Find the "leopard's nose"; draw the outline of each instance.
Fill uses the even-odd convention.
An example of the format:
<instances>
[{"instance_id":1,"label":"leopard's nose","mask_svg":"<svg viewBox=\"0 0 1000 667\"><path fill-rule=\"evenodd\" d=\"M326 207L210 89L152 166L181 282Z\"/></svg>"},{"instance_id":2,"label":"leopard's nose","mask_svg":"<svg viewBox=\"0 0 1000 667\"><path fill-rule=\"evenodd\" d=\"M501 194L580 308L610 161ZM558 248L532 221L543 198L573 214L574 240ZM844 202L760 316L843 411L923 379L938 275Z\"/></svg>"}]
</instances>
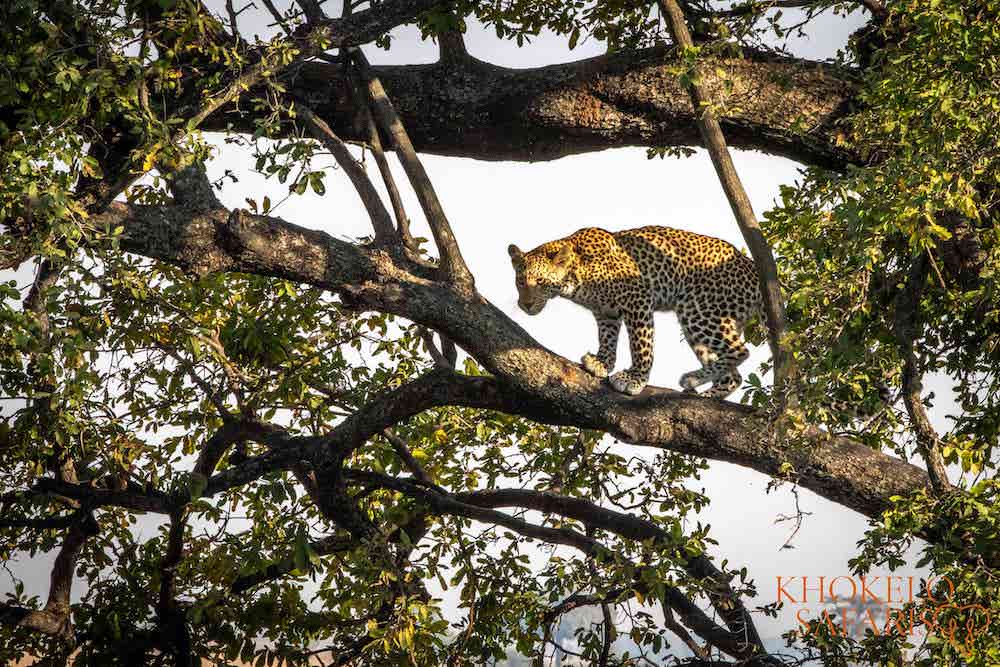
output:
<instances>
[{"instance_id":1,"label":"leopard's nose","mask_svg":"<svg viewBox=\"0 0 1000 667\"><path fill-rule=\"evenodd\" d=\"M544 301L520 301L519 305L523 311L530 315L536 315L540 313L544 305Z\"/></svg>"}]
</instances>

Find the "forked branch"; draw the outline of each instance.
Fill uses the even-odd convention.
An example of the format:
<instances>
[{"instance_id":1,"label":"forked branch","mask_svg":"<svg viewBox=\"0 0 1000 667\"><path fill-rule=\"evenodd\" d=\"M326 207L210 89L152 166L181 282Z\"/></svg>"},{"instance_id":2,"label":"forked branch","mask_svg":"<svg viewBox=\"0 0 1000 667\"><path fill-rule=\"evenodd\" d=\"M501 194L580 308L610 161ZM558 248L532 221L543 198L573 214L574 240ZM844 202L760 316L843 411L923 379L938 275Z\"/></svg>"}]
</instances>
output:
<instances>
[{"instance_id":1,"label":"forked branch","mask_svg":"<svg viewBox=\"0 0 1000 667\"><path fill-rule=\"evenodd\" d=\"M307 106L299 102L297 109L310 131L330 152L348 177L362 201L374 227L376 243L386 244L392 241L396 235L392 221L377 191L364 169L352 155L344 142L332 131L330 127Z\"/></svg>"},{"instance_id":2,"label":"forked branch","mask_svg":"<svg viewBox=\"0 0 1000 667\"><path fill-rule=\"evenodd\" d=\"M378 125L392 139L394 147L425 215L439 252L441 273L446 280L469 292L474 288L474 280L463 258L442 205L401 121L378 78L373 73L361 49L352 48L347 50L368 93L369 102Z\"/></svg>"}]
</instances>

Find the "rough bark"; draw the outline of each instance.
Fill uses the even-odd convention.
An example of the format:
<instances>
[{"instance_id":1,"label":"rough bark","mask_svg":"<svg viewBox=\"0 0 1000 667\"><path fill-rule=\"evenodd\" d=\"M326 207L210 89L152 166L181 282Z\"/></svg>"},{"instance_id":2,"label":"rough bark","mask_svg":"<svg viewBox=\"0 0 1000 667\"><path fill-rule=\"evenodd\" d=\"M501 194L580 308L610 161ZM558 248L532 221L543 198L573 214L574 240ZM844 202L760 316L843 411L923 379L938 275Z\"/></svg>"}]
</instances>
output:
<instances>
[{"instance_id":1,"label":"rough bark","mask_svg":"<svg viewBox=\"0 0 1000 667\"><path fill-rule=\"evenodd\" d=\"M197 272L218 271L250 272L318 286L335 292L350 306L396 314L444 333L483 364L497 379L475 378L476 387L453 386L433 394L441 403L490 407L550 424L570 424L604 430L620 440L743 465L768 475L777 475L783 463L792 463L799 485L872 518L888 508L890 496L903 495L929 485L926 473L919 468L854 441L810 428L802 436L803 446L790 449L768 434L765 416L748 407L652 387L633 398L615 392L570 361L543 348L527 332L482 297L460 293L416 273L416 268L399 264L383 250L362 248L275 218L221 210L198 214L186 213L182 207L132 207L116 204L107 215L109 224L126 226L123 249L172 263ZM373 418L371 427L381 430L387 423Z\"/></svg>"},{"instance_id":2,"label":"rough bark","mask_svg":"<svg viewBox=\"0 0 1000 667\"><path fill-rule=\"evenodd\" d=\"M576 62L529 69L508 69L470 58L450 59L431 65L372 67L373 74L383 83L417 151L490 160L544 161L579 153L629 145L646 146L699 145L700 139L690 101L678 82L668 50L655 48L602 56ZM747 49L743 58L706 58L707 86L727 108L719 120L732 147L759 150L819 166L841 168L853 158L837 146L837 121L843 116L855 89L850 73L818 62L779 57ZM304 100L344 140L367 141L368 131L340 66L312 61L299 68L287 81L290 93ZM253 131L253 116L230 107L202 122L203 129ZM721 69L733 87L727 91L713 72Z\"/></svg>"}]
</instances>

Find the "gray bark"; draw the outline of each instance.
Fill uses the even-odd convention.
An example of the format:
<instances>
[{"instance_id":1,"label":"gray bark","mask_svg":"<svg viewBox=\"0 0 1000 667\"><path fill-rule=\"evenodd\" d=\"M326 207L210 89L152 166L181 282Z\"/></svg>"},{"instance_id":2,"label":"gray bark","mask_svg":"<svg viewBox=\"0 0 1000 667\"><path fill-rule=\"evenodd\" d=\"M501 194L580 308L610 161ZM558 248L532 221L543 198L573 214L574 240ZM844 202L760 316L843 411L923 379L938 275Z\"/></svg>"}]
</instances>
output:
<instances>
[{"instance_id":1,"label":"gray bark","mask_svg":"<svg viewBox=\"0 0 1000 667\"><path fill-rule=\"evenodd\" d=\"M700 145L700 138L689 99L670 67L672 58L666 49L656 48L603 56L570 63L529 69L508 69L470 58L450 59L434 64L371 68L374 75L383 83L417 151L487 160L542 161L611 147ZM824 64L744 50L744 58L705 59L706 87L728 108L718 119L732 147L759 150L819 166L842 169L853 157L837 146L837 121L843 117L856 87L849 72ZM367 141L368 130L340 66L311 61L288 76L289 93L302 99L344 140ZM204 130L254 131L254 117L230 107L201 123ZM714 71L723 70L733 89L727 91Z\"/></svg>"},{"instance_id":2,"label":"gray bark","mask_svg":"<svg viewBox=\"0 0 1000 667\"><path fill-rule=\"evenodd\" d=\"M392 313L439 331L465 349L495 375L495 379L476 378L475 387L453 386L433 392L428 401L439 395L441 403L494 408L550 424L570 424L603 430L624 441L732 463L777 476L783 463L792 463L799 484L826 498L873 518L888 508L891 495L904 495L929 485L927 474L920 468L846 438L811 429L803 435L807 446L791 450L769 433L766 416L746 406L650 387L634 398L617 393L568 360L543 348L523 329L481 296L464 294L420 275L418 267L409 267L380 249L359 247L278 219L222 210L199 214L187 214L182 207L133 207L117 204L95 224L124 224L127 236L121 244L126 250L172 263L195 272L224 271L250 272L318 286L338 293L348 306ZM463 395L463 389L474 390L476 395ZM385 425L374 419L379 431Z\"/></svg>"}]
</instances>

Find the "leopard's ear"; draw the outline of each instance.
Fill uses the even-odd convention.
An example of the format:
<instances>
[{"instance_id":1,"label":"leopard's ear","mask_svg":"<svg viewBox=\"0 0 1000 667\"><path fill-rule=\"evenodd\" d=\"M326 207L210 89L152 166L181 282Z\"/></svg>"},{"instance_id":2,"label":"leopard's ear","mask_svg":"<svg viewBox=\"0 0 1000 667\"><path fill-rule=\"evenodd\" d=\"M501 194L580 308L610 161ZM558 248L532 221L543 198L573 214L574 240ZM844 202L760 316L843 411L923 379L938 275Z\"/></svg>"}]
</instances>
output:
<instances>
[{"instance_id":1,"label":"leopard's ear","mask_svg":"<svg viewBox=\"0 0 1000 667\"><path fill-rule=\"evenodd\" d=\"M575 253L573 246L569 243L564 243L559 249L554 261L555 263L562 264L568 263Z\"/></svg>"},{"instance_id":2,"label":"leopard's ear","mask_svg":"<svg viewBox=\"0 0 1000 667\"><path fill-rule=\"evenodd\" d=\"M512 263L515 267L522 266L524 262L524 254L516 245L512 244L508 246L508 252L511 258Z\"/></svg>"}]
</instances>

